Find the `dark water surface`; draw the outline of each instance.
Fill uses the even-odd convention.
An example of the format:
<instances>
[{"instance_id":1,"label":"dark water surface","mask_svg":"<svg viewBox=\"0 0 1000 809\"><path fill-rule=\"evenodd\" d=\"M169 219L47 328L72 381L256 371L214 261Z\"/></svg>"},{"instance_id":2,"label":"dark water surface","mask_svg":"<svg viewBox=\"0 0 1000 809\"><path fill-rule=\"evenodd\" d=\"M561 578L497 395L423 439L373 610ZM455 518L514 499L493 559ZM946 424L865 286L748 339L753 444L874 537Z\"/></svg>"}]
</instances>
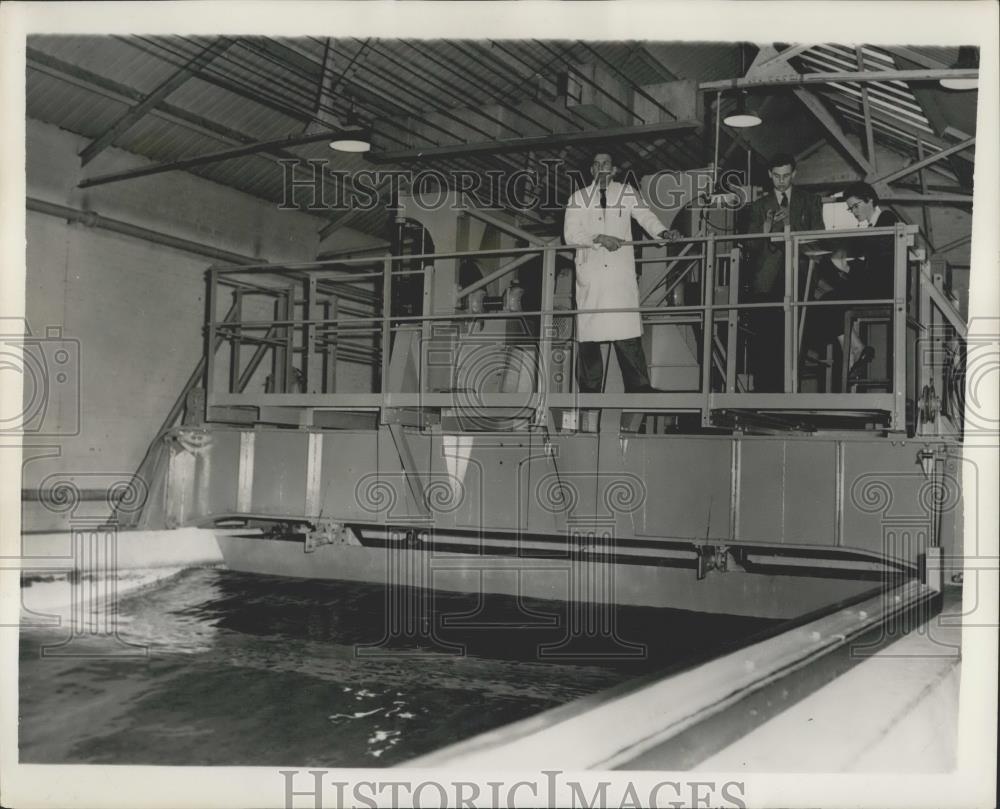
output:
<instances>
[{"instance_id":1,"label":"dark water surface","mask_svg":"<svg viewBox=\"0 0 1000 809\"><path fill-rule=\"evenodd\" d=\"M393 622L389 591L384 586L246 575L219 569L195 569L121 600L118 624L122 640L148 647L147 657L108 657L106 651L129 651L105 639L69 644L75 653L94 651L97 657L41 657L40 649L67 638L69 629L24 629L20 647L20 759L28 763L65 763L354 767L389 765L654 671L685 667L773 628L775 622L710 616L674 610L622 608L615 613L616 640L585 619L603 616L569 612L566 604L501 596L437 594L425 620Z\"/></svg>"}]
</instances>

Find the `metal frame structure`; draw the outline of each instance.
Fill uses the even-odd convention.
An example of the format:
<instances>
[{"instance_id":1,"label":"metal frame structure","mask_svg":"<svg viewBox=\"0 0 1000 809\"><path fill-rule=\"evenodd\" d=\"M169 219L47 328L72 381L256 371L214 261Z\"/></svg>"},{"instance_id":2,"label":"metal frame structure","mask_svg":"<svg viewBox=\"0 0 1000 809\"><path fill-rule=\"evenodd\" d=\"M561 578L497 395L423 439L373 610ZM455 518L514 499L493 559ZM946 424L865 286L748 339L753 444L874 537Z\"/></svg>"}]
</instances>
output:
<instances>
[{"instance_id":1,"label":"metal frame structure","mask_svg":"<svg viewBox=\"0 0 1000 809\"><path fill-rule=\"evenodd\" d=\"M284 410L288 422L308 426L316 412L328 410L381 412L383 423L389 411L401 409L510 408L530 410L530 424L547 425L551 409L619 408L627 411L698 414L701 429L713 429L731 423L718 417L722 413L792 412L800 425L807 410L884 415L883 429L896 434L907 429L907 398L915 400L921 381L913 378L907 387L906 347L915 337L915 320L907 318L907 255L917 228L901 225L846 232L830 231L697 237L681 240L681 255L642 259L646 267L653 263L673 268L661 302L637 308L647 324L689 325L700 337L700 383L696 389L644 394L578 394L569 383L554 387L549 372L558 319L572 317L577 310L553 308L556 254L570 253L576 248L549 243L532 247L385 257L375 264L369 258L291 265L214 266L209 272L209 312L216 312L223 287L232 289L237 314L226 321L214 316L207 324L208 346L229 343L228 383L220 388L216 352L207 352L207 402L209 419L253 421L253 407L275 419ZM802 335L809 313L828 306L884 308L891 323L892 382L886 392L801 392L799 373ZM487 393L434 389L425 382L426 350L442 326L460 333L472 323L497 319L508 321L537 318L537 339L530 340L534 380L530 391ZM458 291L458 300L513 271L530 259L542 258L541 308L531 311L470 312L452 311L405 316L391 314L392 283L408 275L423 274L428 289L438 265L452 260L485 257L511 259L487 277ZM894 238L894 294L885 300L813 301L800 285L801 246L885 237ZM784 392L767 394L743 392L735 383L740 372L737 344L740 313L763 308L781 310L784 320ZM738 298L740 261L737 243L759 239L784 244L786 297L773 303L741 303ZM379 383L367 391L340 391L320 378L330 379L331 352L372 366ZM407 386L388 360L387 346L397 346L400 336L417 328L421 334L416 386ZM264 392L249 392L246 385L268 350L274 353L274 383ZM699 277L700 303L682 306L666 304L669 293L679 282ZM242 304L253 295L279 301L273 317L246 318ZM239 367L244 345L256 346L247 367ZM401 270L402 262L422 263L421 270ZM658 247L658 242L633 242L625 247ZM725 286L715 283L724 267ZM295 367L302 382L292 385ZM360 348L356 339L365 335L366 345Z\"/></svg>"},{"instance_id":2,"label":"metal frame structure","mask_svg":"<svg viewBox=\"0 0 1000 809\"><path fill-rule=\"evenodd\" d=\"M204 400L192 395L183 426L165 430L149 463L150 501L128 525L246 525L249 534L219 539L226 562L232 569L281 575L373 581L423 570L406 585L464 592L479 591L781 617L870 592L877 581L899 581L920 574L927 549L954 546L958 484L952 472L961 430L925 413L934 396L916 396L942 372L927 351L910 352L925 325L947 341L958 332L947 300L926 273L908 261L913 226L854 231L705 236L682 240L677 255L643 255L642 266L658 273L640 310L649 330L666 323L702 336L686 343L698 355L698 383L672 392L575 394L566 346L573 338L556 324L577 314L557 292L556 259L577 246L542 243L521 247L282 265L215 266L209 271ZM798 340L810 311L828 305L800 288L799 258L807 244L843 238L892 238L895 249L893 298L836 303L888 309L892 378L883 392L817 393L799 389ZM748 394L739 384L740 314L764 307L780 311L785 323L785 392ZM460 310L475 294L475 281L456 288L461 258L491 258L483 275L495 281L521 269L523 256L536 256L540 278L537 309ZM787 295L775 303L739 303L740 241L767 240L784 247ZM483 326L482 350L506 363L510 352L524 361L511 386L479 386L462 359L475 323ZM394 309L394 284L415 276L424 279L421 314ZM340 359L368 371L367 390L343 390ZM901 521L876 495L886 486L914 512ZM917 435L907 436L908 398L922 413ZM517 332L484 325L528 320L537 325ZM921 286L907 313L909 270ZM672 291L683 280L690 303L676 304ZM950 493L928 513L927 491ZM585 593L583 580L609 583ZM626 246L663 249L656 241ZM634 507L616 499L626 489Z\"/></svg>"}]
</instances>

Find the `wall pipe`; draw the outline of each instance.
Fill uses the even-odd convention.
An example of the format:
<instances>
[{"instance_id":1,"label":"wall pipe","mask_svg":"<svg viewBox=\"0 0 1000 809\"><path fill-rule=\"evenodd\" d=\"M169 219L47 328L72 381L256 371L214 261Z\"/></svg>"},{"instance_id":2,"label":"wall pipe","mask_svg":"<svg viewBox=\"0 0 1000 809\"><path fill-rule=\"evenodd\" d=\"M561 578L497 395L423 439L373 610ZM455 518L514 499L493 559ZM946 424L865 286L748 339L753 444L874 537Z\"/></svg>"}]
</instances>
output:
<instances>
[{"instance_id":1,"label":"wall pipe","mask_svg":"<svg viewBox=\"0 0 1000 809\"><path fill-rule=\"evenodd\" d=\"M60 218L89 227L96 227L175 249L234 264L244 265L260 263L261 258L254 258L183 238L174 236L88 211L27 196L27 210Z\"/></svg>"}]
</instances>

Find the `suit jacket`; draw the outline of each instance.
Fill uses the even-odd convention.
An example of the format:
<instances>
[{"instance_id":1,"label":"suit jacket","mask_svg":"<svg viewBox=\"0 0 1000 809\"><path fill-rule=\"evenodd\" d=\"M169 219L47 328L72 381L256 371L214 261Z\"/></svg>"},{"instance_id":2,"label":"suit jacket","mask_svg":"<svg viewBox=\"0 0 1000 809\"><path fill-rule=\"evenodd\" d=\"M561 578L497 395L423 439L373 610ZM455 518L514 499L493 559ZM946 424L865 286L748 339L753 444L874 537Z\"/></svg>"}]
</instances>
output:
<instances>
[{"instance_id":1,"label":"suit jacket","mask_svg":"<svg viewBox=\"0 0 1000 809\"><path fill-rule=\"evenodd\" d=\"M838 296L842 299L884 299L893 297L894 241L893 236L879 236L855 240L857 244L853 252L850 272L845 280L845 287ZM875 227L891 227L900 221L896 214L888 210L882 210L874 224Z\"/></svg>"},{"instance_id":2,"label":"suit jacket","mask_svg":"<svg viewBox=\"0 0 1000 809\"><path fill-rule=\"evenodd\" d=\"M748 258L744 283L754 299L778 300L784 295L784 246L758 239L747 242L745 254ZM824 229L820 197L793 187L789 200L789 226L792 231L807 231ZM780 208L773 190L751 203L748 212L744 233L763 233L765 219L769 211L777 212ZM780 232L781 228L773 228L771 232Z\"/></svg>"}]
</instances>

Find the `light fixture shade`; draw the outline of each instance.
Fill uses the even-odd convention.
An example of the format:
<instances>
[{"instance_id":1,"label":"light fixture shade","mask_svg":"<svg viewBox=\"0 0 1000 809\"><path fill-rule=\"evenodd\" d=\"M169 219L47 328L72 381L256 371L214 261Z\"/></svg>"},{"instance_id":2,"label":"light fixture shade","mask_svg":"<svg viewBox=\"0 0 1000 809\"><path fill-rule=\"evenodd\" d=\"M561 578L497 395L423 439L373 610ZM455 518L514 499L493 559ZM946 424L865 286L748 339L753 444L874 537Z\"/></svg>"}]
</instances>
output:
<instances>
[{"instance_id":1,"label":"light fixture shade","mask_svg":"<svg viewBox=\"0 0 1000 809\"><path fill-rule=\"evenodd\" d=\"M345 138L332 141L329 145L331 149L343 152L362 153L370 151L372 145L368 140Z\"/></svg>"},{"instance_id":2,"label":"light fixture shade","mask_svg":"<svg viewBox=\"0 0 1000 809\"><path fill-rule=\"evenodd\" d=\"M940 86L946 89L955 90L970 90L978 88L978 79L974 78L944 78L940 80Z\"/></svg>"},{"instance_id":3,"label":"light fixture shade","mask_svg":"<svg viewBox=\"0 0 1000 809\"><path fill-rule=\"evenodd\" d=\"M748 97L745 92L740 92L737 98L737 102L736 109L724 118L723 121L726 125L735 128L748 128L757 126L761 124L762 120L749 103Z\"/></svg>"},{"instance_id":4,"label":"light fixture shade","mask_svg":"<svg viewBox=\"0 0 1000 809\"><path fill-rule=\"evenodd\" d=\"M971 46L959 46L956 63L952 66L956 69L979 69L979 49ZM942 88L953 90L967 90L978 89L978 78L944 78L939 81Z\"/></svg>"},{"instance_id":5,"label":"light fixture shade","mask_svg":"<svg viewBox=\"0 0 1000 809\"><path fill-rule=\"evenodd\" d=\"M755 114L749 113L735 113L728 116L724 119L724 123L728 126L735 128L748 128L757 126L762 123L762 119Z\"/></svg>"}]
</instances>

